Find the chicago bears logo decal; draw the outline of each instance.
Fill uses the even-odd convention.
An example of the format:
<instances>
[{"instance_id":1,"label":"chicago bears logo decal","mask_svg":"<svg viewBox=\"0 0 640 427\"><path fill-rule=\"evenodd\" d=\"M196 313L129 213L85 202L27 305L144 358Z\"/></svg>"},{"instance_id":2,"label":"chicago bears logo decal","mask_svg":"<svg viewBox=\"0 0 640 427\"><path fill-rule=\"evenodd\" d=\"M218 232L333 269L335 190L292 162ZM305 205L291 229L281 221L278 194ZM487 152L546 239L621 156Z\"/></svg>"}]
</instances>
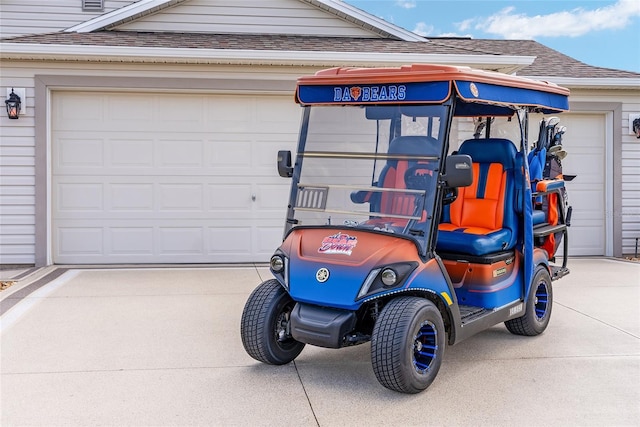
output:
<instances>
[{"instance_id":1,"label":"chicago bears logo decal","mask_svg":"<svg viewBox=\"0 0 640 427\"><path fill-rule=\"evenodd\" d=\"M357 87L351 87L350 90L351 98L356 101L358 100L362 92L361 87L355 86Z\"/></svg>"}]
</instances>

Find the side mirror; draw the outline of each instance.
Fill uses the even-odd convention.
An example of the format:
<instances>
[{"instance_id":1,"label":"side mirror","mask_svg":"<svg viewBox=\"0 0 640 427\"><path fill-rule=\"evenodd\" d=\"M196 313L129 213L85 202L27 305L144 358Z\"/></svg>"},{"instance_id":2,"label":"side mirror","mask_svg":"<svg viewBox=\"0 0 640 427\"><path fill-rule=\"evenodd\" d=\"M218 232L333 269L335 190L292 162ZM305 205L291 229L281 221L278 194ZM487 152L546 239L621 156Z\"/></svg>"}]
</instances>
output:
<instances>
[{"instance_id":1,"label":"side mirror","mask_svg":"<svg viewBox=\"0 0 640 427\"><path fill-rule=\"evenodd\" d=\"M473 181L473 170L471 157L468 155L455 154L447 157L445 166L446 170L446 174L442 177L448 187L463 187L470 186Z\"/></svg>"},{"instance_id":2,"label":"side mirror","mask_svg":"<svg viewBox=\"0 0 640 427\"><path fill-rule=\"evenodd\" d=\"M281 177L290 178L293 174L293 170L291 158L291 152L287 150L278 151L277 160L277 164L278 172Z\"/></svg>"}]
</instances>

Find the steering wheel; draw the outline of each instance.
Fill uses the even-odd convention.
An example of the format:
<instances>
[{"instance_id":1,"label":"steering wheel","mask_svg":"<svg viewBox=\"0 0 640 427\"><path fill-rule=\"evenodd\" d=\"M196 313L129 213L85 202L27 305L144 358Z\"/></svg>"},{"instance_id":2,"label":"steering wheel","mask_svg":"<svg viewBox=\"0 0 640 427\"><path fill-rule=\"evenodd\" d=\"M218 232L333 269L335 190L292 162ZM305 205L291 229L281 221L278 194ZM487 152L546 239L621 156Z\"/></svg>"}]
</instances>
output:
<instances>
[{"instance_id":1,"label":"steering wheel","mask_svg":"<svg viewBox=\"0 0 640 427\"><path fill-rule=\"evenodd\" d=\"M404 179L405 184L408 189L427 190L432 181L435 177L435 173L433 169L428 165L424 164L417 164L405 170Z\"/></svg>"}]
</instances>

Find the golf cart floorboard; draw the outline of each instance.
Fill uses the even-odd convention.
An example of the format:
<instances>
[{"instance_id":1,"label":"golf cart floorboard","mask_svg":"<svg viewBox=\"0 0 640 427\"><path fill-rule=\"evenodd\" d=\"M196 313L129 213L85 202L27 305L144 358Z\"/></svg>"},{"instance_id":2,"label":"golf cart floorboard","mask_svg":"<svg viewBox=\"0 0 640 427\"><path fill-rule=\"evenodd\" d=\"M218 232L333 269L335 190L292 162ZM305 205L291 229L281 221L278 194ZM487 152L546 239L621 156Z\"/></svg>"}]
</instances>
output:
<instances>
[{"instance_id":1,"label":"golf cart floorboard","mask_svg":"<svg viewBox=\"0 0 640 427\"><path fill-rule=\"evenodd\" d=\"M459 307L461 319L463 324L472 322L474 320L481 317L486 314L494 312L494 310L481 307L470 306L460 305Z\"/></svg>"}]
</instances>

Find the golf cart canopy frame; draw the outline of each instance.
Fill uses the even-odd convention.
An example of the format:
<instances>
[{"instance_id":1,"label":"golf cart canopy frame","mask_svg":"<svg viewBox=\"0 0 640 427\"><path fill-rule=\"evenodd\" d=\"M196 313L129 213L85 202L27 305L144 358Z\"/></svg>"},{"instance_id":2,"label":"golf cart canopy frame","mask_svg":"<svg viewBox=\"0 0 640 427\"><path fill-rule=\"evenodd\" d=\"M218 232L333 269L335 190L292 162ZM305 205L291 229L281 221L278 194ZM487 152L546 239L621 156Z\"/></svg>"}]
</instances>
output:
<instances>
[{"instance_id":1,"label":"golf cart canopy frame","mask_svg":"<svg viewBox=\"0 0 640 427\"><path fill-rule=\"evenodd\" d=\"M529 111L550 114L558 113L569 110L569 90L549 82L537 81L499 73L452 66L415 64L401 67L370 69L362 68L334 68L317 72L315 75L302 77L298 80L295 97L297 103L304 106L317 105L340 105L423 104L441 104L452 97L454 92L457 99L454 115L471 117L480 116L512 116L516 107L527 107Z\"/></svg>"}]
</instances>

